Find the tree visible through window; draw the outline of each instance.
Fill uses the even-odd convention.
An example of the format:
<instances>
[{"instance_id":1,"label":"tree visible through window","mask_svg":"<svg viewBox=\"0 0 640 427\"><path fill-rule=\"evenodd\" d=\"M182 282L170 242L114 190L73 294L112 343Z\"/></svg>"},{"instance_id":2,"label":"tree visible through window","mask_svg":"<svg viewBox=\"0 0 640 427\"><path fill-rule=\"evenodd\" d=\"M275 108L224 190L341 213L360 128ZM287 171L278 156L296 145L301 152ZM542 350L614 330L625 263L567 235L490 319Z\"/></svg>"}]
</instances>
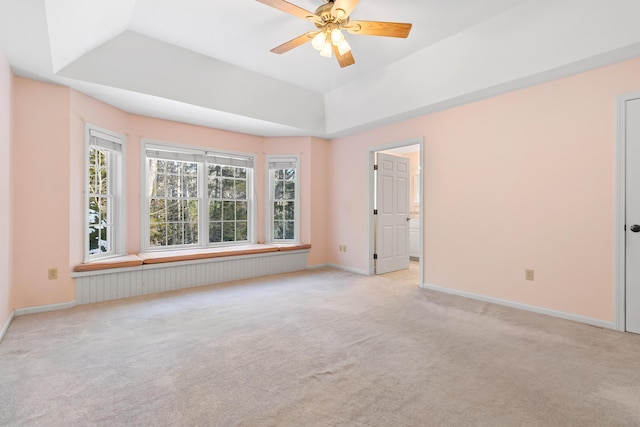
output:
<instances>
[{"instance_id":1,"label":"tree visible through window","mask_svg":"<svg viewBox=\"0 0 640 427\"><path fill-rule=\"evenodd\" d=\"M246 242L248 238L248 205L247 182L247 168L230 166L225 166L218 164L208 164L209 215L209 243L234 242Z\"/></svg>"},{"instance_id":2,"label":"tree visible through window","mask_svg":"<svg viewBox=\"0 0 640 427\"><path fill-rule=\"evenodd\" d=\"M89 128L88 133L87 156L87 173L86 192L87 196L86 243L85 261L97 258L119 254L118 245L121 234L121 203L122 195L120 179L122 151L122 140L117 137Z\"/></svg>"},{"instance_id":3,"label":"tree visible through window","mask_svg":"<svg viewBox=\"0 0 640 427\"><path fill-rule=\"evenodd\" d=\"M150 182L149 193L150 247L198 244L199 195L198 190L198 163L194 162L148 158L148 175Z\"/></svg>"},{"instance_id":4,"label":"tree visible through window","mask_svg":"<svg viewBox=\"0 0 640 427\"><path fill-rule=\"evenodd\" d=\"M147 246L151 249L169 247L212 246L248 242L252 240L251 194L253 171L253 159L247 156L213 153L192 149L148 144L146 149L147 175L146 187L149 227Z\"/></svg>"},{"instance_id":5,"label":"tree visible through window","mask_svg":"<svg viewBox=\"0 0 640 427\"><path fill-rule=\"evenodd\" d=\"M110 252L111 248L111 232L113 228L112 216L113 208L113 192L111 187L109 178L112 172L110 169L109 151L91 145L89 152L89 255L95 255Z\"/></svg>"},{"instance_id":6,"label":"tree visible through window","mask_svg":"<svg viewBox=\"0 0 640 427\"><path fill-rule=\"evenodd\" d=\"M298 239L297 233L299 209L297 181L297 158L288 158L284 159L269 159L270 202L271 218L271 240L276 241L294 241Z\"/></svg>"}]
</instances>

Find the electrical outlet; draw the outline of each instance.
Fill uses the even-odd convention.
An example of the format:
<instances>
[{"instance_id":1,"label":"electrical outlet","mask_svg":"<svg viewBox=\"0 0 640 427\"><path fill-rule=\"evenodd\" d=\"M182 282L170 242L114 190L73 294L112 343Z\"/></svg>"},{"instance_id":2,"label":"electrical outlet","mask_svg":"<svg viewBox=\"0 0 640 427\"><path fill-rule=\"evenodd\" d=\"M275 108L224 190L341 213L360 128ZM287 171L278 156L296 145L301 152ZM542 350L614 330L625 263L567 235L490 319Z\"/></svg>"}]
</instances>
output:
<instances>
[{"instance_id":1,"label":"electrical outlet","mask_svg":"<svg viewBox=\"0 0 640 427\"><path fill-rule=\"evenodd\" d=\"M343 245L343 252L345 252L346 254L347 250L347 246L345 245Z\"/></svg>"},{"instance_id":2,"label":"electrical outlet","mask_svg":"<svg viewBox=\"0 0 640 427\"><path fill-rule=\"evenodd\" d=\"M526 269L525 272L525 280L532 281L534 280L534 270L532 269Z\"/></svg>"},{"instance_id":3,"label":"electrical outlet","mask_svg":"<svg viewBox=\"0 0 640 427\"><path fill-rule=\"evenodd\" d=\"M58 269L56 268L52 268L48 269L48 279L50 280L54 280L58 278Z\"/></svg>"}]
</instances>

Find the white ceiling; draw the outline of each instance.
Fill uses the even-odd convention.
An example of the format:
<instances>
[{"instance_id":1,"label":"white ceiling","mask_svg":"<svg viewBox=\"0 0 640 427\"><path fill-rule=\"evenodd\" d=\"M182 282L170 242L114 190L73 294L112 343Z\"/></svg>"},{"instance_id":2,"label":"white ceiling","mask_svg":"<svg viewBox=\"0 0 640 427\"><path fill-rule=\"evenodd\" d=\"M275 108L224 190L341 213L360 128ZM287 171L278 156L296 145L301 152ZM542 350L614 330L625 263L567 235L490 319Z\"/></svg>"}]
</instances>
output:
<instances>
[{"instance_id":1,"label":"white ceiling","mask_svg":"<svg viewBox=\"0 0 640 427\"><path fill-rule=\"evenodd\" d=\"M357 64L341 70L335 59L321 58L309 44L278 56L268 50L314 28L313 24L251 0L0 0L0 44L15 74L66 85L129 112L241 132L267 136L309 135L335 137L429 112L640 55L640 0L362 0L351 15L353 19L380 21L411 22L414 26L408 39L347 35ZM314 12L322 0L292 0L294 4Z\"/></svg>"}]
</instances>

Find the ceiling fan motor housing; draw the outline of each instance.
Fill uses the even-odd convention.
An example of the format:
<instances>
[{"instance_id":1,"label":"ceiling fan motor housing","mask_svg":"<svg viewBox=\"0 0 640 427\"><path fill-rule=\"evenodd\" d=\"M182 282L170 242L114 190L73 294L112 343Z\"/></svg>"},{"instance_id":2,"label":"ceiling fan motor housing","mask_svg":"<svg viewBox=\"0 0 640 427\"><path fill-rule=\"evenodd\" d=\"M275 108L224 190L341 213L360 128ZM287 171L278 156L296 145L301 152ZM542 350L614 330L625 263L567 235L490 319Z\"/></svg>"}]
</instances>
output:
<instances>
[{"instance_id":1,"label":"ceiling fan motor housing","mask_svg":"<svg viewBox=\"0 0 640 427\"><path fill-rule=\"evenodd\" d=\"M333 0L325 0L325 4L321 5L315 12L316 16L321 18L315 22L316 27L321 30L325 28L327 25L332 24L337 25L339 28L345 25L349 22L349 17L347 16L341 19L334 15L332 13L334 2Z\"/></svg>"}]
</instances>

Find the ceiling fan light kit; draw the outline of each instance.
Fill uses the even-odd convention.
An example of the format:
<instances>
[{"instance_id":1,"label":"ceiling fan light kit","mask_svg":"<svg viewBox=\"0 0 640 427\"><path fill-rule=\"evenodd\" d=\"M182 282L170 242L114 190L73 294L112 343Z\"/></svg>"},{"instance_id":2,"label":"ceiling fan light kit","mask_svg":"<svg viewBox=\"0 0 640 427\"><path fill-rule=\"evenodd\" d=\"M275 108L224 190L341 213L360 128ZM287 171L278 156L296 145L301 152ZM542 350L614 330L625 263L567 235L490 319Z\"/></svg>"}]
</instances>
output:
<instances>
[{"instance_id":1,"label":"ceiling fan light kit","mask_svg":"<svg viewBox=\"0 0 640 427\"><path fill-rule=\"evenodd\" d=\"M332 55L332 47L331 43L327 42L322 48L320 51L320 55L324 57L330 58Z\"/></svg>"},{"instance_id":2,"label":"ceiling fan light kit","mask_svg":"<svg viewBox=\"0 0 640 427\"><path fill-rule=\"evenodd\" d=\"M259 2L300 18L314 23L319 31L312 31L297 37L271 50L273 53L281 54L308 42L324 57L331 57L332 53L336 55L339 65L345 67L355 63L350 46L343 33L343 29L353 35L366 35L404 38L408 37L412 24L404 23L368 21L351 21L349 16L360 0L327 0L313 13L284 0L256 0Z\"/></svg>"},{"instance_id":3,"label":"ceiling fan light kit","mask_svg":"<svg viewBox=\"0 0 640 427\"><path fill-rule=\"evenodd\" d=\"M321 51L324 46L325 46L326 42L326 36L327 35L322 32L318 32L316 36L312 38L312 45L316 50Z\"/></svg>"}]
</instances>

